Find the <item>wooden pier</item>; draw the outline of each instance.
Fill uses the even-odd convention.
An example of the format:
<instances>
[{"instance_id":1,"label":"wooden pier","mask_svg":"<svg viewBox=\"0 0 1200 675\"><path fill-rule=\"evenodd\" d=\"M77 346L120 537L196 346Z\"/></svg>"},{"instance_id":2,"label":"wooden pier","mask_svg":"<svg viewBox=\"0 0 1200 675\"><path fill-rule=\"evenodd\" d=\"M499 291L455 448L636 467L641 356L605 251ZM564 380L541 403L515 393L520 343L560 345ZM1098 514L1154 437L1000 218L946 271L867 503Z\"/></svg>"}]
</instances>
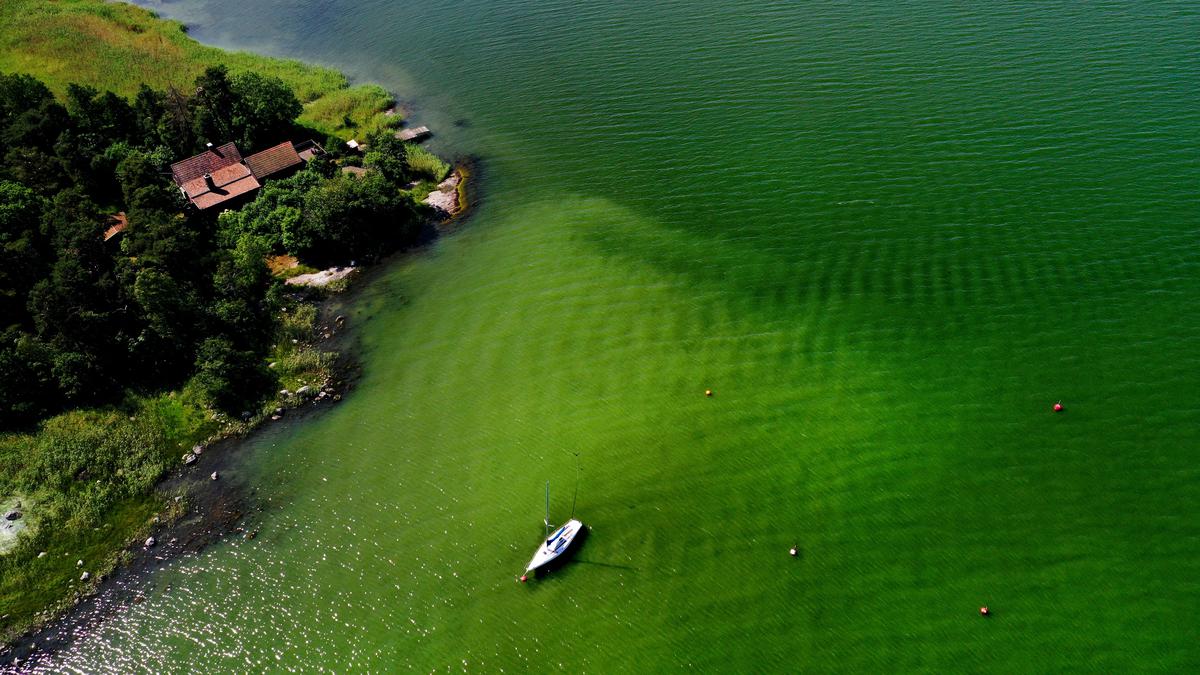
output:
<instances>
[{"instance_id":1,"label":"wooden pier","mask_svg":"<svg viewBox=\"0 0 1200 675\"><path fill-rule=\"evenodd\" d=\"M396 132L395 136L402 141L407 142L419 142L426 139L433 134L428 127L423 126L401 130Z\"/></svg>"}]
</instances>

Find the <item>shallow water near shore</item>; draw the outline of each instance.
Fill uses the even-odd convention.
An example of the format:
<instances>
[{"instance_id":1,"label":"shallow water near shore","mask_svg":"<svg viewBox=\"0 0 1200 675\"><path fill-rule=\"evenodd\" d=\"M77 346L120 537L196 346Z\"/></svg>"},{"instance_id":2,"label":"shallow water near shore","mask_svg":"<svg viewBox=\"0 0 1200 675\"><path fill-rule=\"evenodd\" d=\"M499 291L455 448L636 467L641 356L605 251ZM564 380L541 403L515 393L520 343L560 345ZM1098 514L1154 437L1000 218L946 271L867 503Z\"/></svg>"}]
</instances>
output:
<instances>
[{"instance_id":1,"label":"shallow water near shore","mask_svg":"<svg viewBox=\"0 0 1200 675\"><path fill-rule=\"evenodd\" d=\"M373 279L347 314L362 343L363 380L341 405L301 425L268 431L248 447L237 479L259 486L258 538L221 543L156 573L142 603L121 612L42 667L74 672L325 670L811 671L1158 669L1185 673L1200 667L1193 610L1200 601L1200 382L1200 61L1200 11L1190 3L894 3L692 2L618 3L338 0L180 0L146 5L187 22L197 40L328 64L396 90L437 134L432 149L481 157L487 187L467 226ZM581 472L575 513L592 531L572 561L546 578L515 583L542 533L542 484L552 481L552 520L570 515L579 452Z\"/></svg>"}]
</instances>

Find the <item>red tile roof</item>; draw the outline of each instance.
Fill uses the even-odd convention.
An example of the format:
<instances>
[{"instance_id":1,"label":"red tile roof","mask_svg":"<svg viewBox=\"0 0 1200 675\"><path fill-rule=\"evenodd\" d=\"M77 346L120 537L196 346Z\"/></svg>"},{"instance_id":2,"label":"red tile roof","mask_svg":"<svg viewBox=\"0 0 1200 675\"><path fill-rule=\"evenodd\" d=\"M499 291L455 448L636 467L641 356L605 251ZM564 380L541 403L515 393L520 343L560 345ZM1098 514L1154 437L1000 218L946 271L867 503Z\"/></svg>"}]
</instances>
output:
<instances>
[{"instance_id":1,"label":"red tile roof","mask_svg":"<svg viewBox=\"0 0 1200 675\"><path fill-rule=\"evenodd\" d=\"M182 187L187 183L208 173L212 174L219 170L232 164L238 164L243 160L235 143L230 142L176 163L172 164L171 169L176 183Z\"/></svg>"},{"instance_id":2,"label":"red tile roof","mask_svg":"<svg viewBox=\"0 0 1200 675\"><path fill-rule=\"evenodd\" d=\"M230 200L260 188L261 184L247 171L243 177L220 186L214 191L206 191L190 197L193 204L199 209L203 210ZM200 179L202 186L204 179Z\"/></svg>"},{"instance_id":3,"label":"red tile roof","mask_svg":"<svg viewBox=\"0 0 1200 675\"><path fill-rule=\"evenodd\" d=\"M267 178L275 174L303 164L303 161L290 141L286 141L275 146L246 157L245 162L254 176L259 179Z\"/></svg>"},{"instance_id":4,"label":"red tile roof","mask_svg":"<svg viewBox=\"0 0 1200 675\"><path fill-rule=\"evenodd\" d=\"M103 241L108 241L125 230L128 225L127 217L125 212L120 212L110 217L109 221L110 225L103 234Z\"/></svg>"}]
</instances>

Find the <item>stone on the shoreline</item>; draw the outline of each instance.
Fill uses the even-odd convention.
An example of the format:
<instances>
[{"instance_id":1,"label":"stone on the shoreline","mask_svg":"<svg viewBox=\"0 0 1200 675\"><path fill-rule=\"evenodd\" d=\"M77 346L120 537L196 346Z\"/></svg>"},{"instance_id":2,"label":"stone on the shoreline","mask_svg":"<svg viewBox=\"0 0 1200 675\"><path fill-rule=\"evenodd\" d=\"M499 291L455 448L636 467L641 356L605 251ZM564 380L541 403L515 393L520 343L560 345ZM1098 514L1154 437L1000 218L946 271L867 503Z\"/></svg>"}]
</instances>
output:
<instances>
[{"instance_id":1,"label":"stone on the shoreline","mask_svg":"<svg viewBox=\"0 0 1200 675\"><path fill-rule=\"evenodd\" d=\"M86 571L83 571L81 575L80 580L83 581L87 581L90 577L90 573Z\"/></svg>"},{"instance_id":2,"label":"stone on the shoreline","mask_svg":"<svg viewBox=\"0 0 1200 675\"><path fill-rule=\"evenodd\" d=\"M37 557L39 559L40 559L46 556L48 552L44 551L40 551Z\"/></svg>"},{"instance_id":3,"label":"stone on the shoreline","mask_svg":"<svg viewBox=\"0 0 1200 675\"><path fill-rule=\"evenodd\" d=\"M325 286L332 282L346 278L355 272L354 260L349 267L337 267L331 268L315 273L298 275L287 279L285 283L289 285L298 285L318 287Z\"/></svg>"},{"instance_id":4,"label":"stone on the shoreline","mask_svg":"<svg viewBox=\"0 0 1200 675\"><path fill-rule=\"evenodd\" d=\"M343 315L338 315L335 319L335 323L340 326L344 325L347 318Z\"/></svg>"},{"instance_id":5,"label":"stone on the shoreline","mask_svg":"<svg viewBox=\"0 0 1200 675\"><path fill-rule=\"evenodd\" d=\"M276 362L271 362L268 364L268 368L275 368L277 364Z\"/></svg>"},{"instance_id":6,"label":"stone on the shoreline","mask_svg":"<svg viewBox=\"0 0 1200 675\"><path fill-rule=\"evenodd\" d=\"M80 560L77 561L77 568L83 566L84 562L81 558Z\"/></svg>"},{"instance_id":7,"label":"stone on the shoreline","mask_svg":"<svg viewBox=\"0 0 1200 675\"><path fill-rule=\"evenodd\" d=\"M197 460L197 455L193 453L184 454L183 461L185 465L189 465L194 464Z\"/></svg>"},{"instance_id":8,"label":"stone on the shoreline","mask_svg":"<svg viewBox=\"0 0 1200 675\"><path fill-rule=\"evenodd\" d=\"M23 514L15 509L8 512L4 515L5 520L12 521L17 520L21 518Z\"/></svg>"},{"instance_id":9,"label":"stone on the shoreline","mask_svg":"<svg viewBox=\"0 0 1200 675\"><path fill-rule=\"evenodd\" d=\"M214 481L218 480L219 476L218 472L215 471L211 474L210 479Z\"/></svg>"},{"instance_id":10,"label":"stone on the shoreline","mask_svg":"<svg viewBox=\"0 0 1200 675\"><path fill-rule=\"evenodd\" d=\"M195 455L199 455L202 454L204 447L198 444L193 446L192 451Z\"/></svg>"},{"instance_id":11,"label":"stone on the shoreline","mask_svg":"<svg viewBox=\"0 0 1200 675\"><path fill-rule=\"evenodd\" d=\"M270 416L270 420L273 421L278 421L282 418L281 417L280 415L275 414Z\"/></svg>"},{"instance_id":12,"label":"stone on the shoreline","mask_svg":"<svg viewBox=\"0 0 1200 675\"><path fill-rule=\"evenodd\" d=\"M298 395L303 395L309 392L311 388L307 384L297 389L295 393Z\"/></svg>"},{"instance_id":13,"label":"stone on the shoreline","mask_svg":"<svg viewBox=\"0 0 1200 675\"><path fill-rule=\"evenodd\" d=\"M289 390L285 388L279 391L279 395L283 396L287 396L290 394Z\"/></svg>"},{"instance_id":14,"label":"stone on the shoreline","mask_svg":"<svg viewBox=\"0 0 1200 675\"><path fill-rule=\"evenodd\" d=\"M157 542L155 538L152 536L147 538L143 545L147 548L150 548L155 546Z\"/></svg>"}]
</instances>

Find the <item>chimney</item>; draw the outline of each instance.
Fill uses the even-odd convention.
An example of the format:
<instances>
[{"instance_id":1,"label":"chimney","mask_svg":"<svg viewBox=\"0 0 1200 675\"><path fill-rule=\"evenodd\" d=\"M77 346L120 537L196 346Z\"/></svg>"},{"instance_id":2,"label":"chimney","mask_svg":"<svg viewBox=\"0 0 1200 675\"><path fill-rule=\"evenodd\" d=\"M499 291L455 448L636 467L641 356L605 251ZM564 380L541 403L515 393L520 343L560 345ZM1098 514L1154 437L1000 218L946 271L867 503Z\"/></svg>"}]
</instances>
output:
<instances>
[{"instance_id":1,"label":"chimney","mask_svg":"<svg viewBox=\"0 0 1200 675\"><path fill-rule=\"evenodd\" d=\"M211 173L206 173L202 176L209 191L215 191L217 187L214 182Z\"/></svg>"}]
</instances>

